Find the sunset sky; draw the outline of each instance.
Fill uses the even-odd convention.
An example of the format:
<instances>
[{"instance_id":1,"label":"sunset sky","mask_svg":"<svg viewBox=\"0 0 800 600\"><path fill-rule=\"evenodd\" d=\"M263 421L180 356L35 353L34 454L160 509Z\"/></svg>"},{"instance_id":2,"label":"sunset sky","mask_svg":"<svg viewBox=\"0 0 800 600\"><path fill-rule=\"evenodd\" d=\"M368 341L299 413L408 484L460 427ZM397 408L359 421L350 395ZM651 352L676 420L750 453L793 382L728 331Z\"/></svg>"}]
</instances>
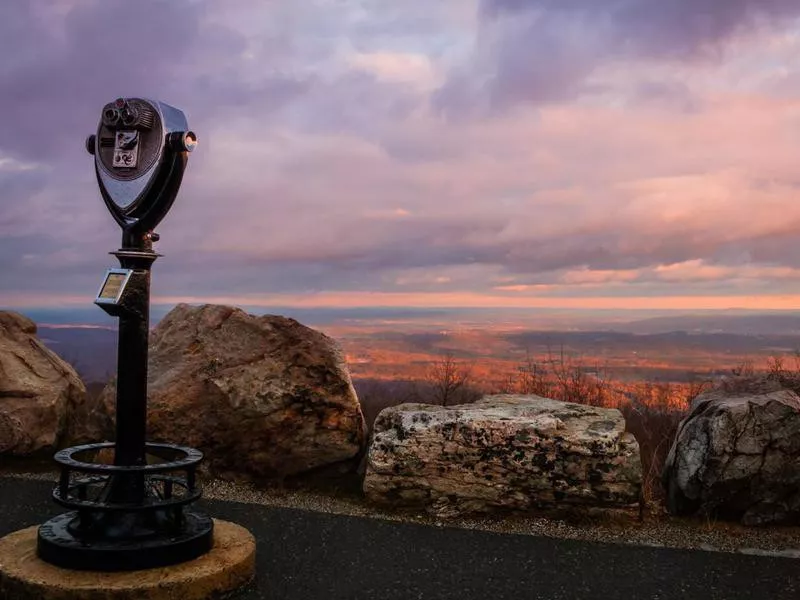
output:
<instances>
[{"instance_id":1,"label":"sunset sky","mask_svg":"<svg viewBox=\"0 0 800 600\"><path fill-rule=\"evenodd\" d=\"M1 0L0 5L0 308L89 305L120 241L119 230L101 201L83 139L96 129L101 107L118 96L154 97L184 109L199 138L175 206L158 229L161 258L154 266L154 300L302 306L447 306L613 308L800 308L800 1L796 0L274 0L136 0Z\"/></svg>"}]
</instances>

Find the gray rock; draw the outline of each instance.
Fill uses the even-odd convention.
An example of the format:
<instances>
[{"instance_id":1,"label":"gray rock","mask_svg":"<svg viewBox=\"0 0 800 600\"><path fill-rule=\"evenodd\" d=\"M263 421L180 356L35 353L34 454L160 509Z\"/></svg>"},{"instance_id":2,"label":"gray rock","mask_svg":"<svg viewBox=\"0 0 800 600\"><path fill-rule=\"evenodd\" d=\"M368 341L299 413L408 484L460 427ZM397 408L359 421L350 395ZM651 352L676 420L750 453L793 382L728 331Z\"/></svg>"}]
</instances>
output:
<instances>
[{"instance_id":1,"label":"gray rock","mask_svg":"<svg viewBox=\"0 0 800 600\"><path fill-rule=\"evenodd\" d=\"M673 514L686 515L700 512L721 518L739 520L748 525L793 522L800 518L800 399L793 391L782 389L780 383L767 377L747 380L728 380L716 389L697 397L687 418L681 423L665 464L663 482L667 492L667 507Z\"/></svg>"},{"instance_id":2,"label":"gray rock","mask_svg":"<svg viewBox=\"0 0 800 600\"><path fill-rule=\"evenodd\" d=\"M521 510L568 505L626 507L639 502L642 475L638 444L631 434L625 432L625 420L618 410L566 403L536 396L490 395L473 404L446 407L420 404L406 404L383 410L376 420L368 453L364 492L375 503L403 506L419 506L441 516L490 511L499 508Z\"/></svg>"},{"instance_id":3,"label":"gray rock","mask_svg":"<svg viewBox=\"0 0 800 600\"><path fill-rule=\"evenodd\" d=\"M148 440L168 441L200 448L206 455L206 463L219 472L255 477L271 477L291 475L351 459L361 451L365 443L365 423L341 351L332 339L291 319L275 316L252 316L237 308L215 305L196 307L181 304L171 311L152 332L149 353L148 392ZM109 383L102 395L108 414L113 417L115 401L115 382Z\"/></svg>"},{"instance_id":4,"label":"gray rock","mask_svg":"<svg viewBox=\"0 0 800 600\"><path fill-rule=\"evenodd\" d=\"M22 457L44 455L68 444L90 441L93 432L87 428L93 408L88 403L85 387L72 367L45 346L36 336L37 328L31 320L17 313L0 311L0 455Z\"/></svg>"}]
</instances>

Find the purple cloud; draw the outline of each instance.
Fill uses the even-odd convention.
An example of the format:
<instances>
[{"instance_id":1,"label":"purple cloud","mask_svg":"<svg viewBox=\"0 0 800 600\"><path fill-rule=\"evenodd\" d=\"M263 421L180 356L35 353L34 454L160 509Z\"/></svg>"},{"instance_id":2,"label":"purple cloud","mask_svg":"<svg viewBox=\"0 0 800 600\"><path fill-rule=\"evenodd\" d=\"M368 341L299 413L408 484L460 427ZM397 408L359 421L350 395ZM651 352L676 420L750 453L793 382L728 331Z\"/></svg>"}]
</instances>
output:
<instances>
[{"instance_id":1,"label":"purple cloud","mask_svg":"<svg viewBox=\"0 0 800 600\"><path fill-rule=\"evenodd\" d=\"M157 293L170 296L251 293L299 293L347 290L489 292L499 285L557 284L567 273L620 272L633 287L661 281L648 272L667 264L798 266L793 249L800 219L792 203L800 147L791 133L795 109L767 91L737 99L721 73L732 58L714 52L724 43L762 23L774 25L800 12L795 2L540 1L484 2L478 15L467 15L462 0L432 4L418 0L395 4L263 3L243 0L175 2L143 1L92 0L34 9L35 3L0 2L0 260L0 294L22 290L91 294L120 237L97 192L83 138L94 130L101 105L118 94L150 95L184 108L200 138L175 208L159 228L161 259L154 274ZM125 54L127 40L147 40L133 57ZM663 65L678 65L672 77L662 78ZM712 76L716 96L702 86ZM709 289L724 283L702 280Z\"/></svg>"},{"instance_id":2,"label":"purple cloud","mask_svg":"<svg viewBox=\"0 0 800 600\"><path fill-rule=\"evenodd\" d=\"M800 6L793 0L673 0L666 2L659 0L609 0L602 2L591 0L482 0L481 15L489 22L503 17L528 18L566 17L581 20L597 28L606 30L608 46L614 51L660 58L690 58L709 50L715 45L743 29L762 24L773 24L800 15Z\"/></svg>"},{"instance_id":3,"label":"purple cloud","mask_svg":"<svg viewBox=\"0 0 800 600\"><path fill-rule=\"evenodd\" d=\"M480 33L476 42L475 54L466 65L454 72L435 100L437 107L446 113L455 114L466 111L501 111L519 103L543 104L568 100L597 90L589 80L599 68L619 61L687 61L719 57L723 44L738 33L761 26L774 26L800 16L800 4L794 0L518 0L484 0L481 5Z\"/></svg>"}]
</instances>

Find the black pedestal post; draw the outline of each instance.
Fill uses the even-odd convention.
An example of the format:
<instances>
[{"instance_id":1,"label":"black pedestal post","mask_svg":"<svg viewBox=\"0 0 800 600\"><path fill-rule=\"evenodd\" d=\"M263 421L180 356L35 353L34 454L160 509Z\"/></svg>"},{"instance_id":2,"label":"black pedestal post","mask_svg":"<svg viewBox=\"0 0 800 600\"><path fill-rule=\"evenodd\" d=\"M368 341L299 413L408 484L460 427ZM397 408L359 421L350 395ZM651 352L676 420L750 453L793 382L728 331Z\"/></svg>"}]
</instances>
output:
<instances>
[{"instance_id":1,"label":"black pedestal post","mask_svg":"<svg viewBox=\"0 0 800 600\"><path fill-rule=\"evenodd\" d=\"M57 452L55 459L61 466L61 478L52 495L56 503L74 510L54 518L40 527L37 550L40 558L61 567L84 570L119 571L149 568L187 561L208 552L213 544L213 521L207 516L184 508L201 497L201 492L196 480L196 469L202 459L200 451L175 445L146 443L150 268L157 257L148 235L135 244L127 234L123 239L123 248L114 253L123 268L132 270L124 291L125 300L119 311L118 374L116 396L116 442L84 445ZM93 454L114 447L114 464L93 463ZM148 454L155 456L148 465Z\"/></svg>"},{"instance_id":2,"label":"black pedestal post","mask_svg":"<svg viewBox=\"0 0 800 600\"><path fill-rule=\"evenodd\" d=\"M158 255L152 251L152 243L141 243L140 247L124 248L114 253L122 268L134 270L125 289L128 299L125 311L119 317L117 384L116 395L116 440L114 464L120 466L146 465L147 369L149 330L150 270ZM136 504L143 502L145 497L144 474L138 473L127 477L117 479L111 491L111 499L116 502Z\"/></svg>"}]
</instances>

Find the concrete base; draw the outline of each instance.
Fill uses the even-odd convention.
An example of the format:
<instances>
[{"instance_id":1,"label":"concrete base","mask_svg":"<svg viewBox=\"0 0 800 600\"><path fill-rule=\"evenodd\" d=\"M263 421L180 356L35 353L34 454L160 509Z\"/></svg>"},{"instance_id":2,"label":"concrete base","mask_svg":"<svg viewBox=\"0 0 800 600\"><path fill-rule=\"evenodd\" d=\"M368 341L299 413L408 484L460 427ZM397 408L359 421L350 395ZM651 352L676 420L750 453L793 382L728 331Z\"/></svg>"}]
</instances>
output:
<instances>
[{"instance_id":1,"label":"concrete base","mask_svg":"<svg viewBox=\"0 0 800 600\"><path fill-rule=\"evenodd\" d=\"M255 569L255 539L245 528L229 522L214 519L214 545L209 553L191 561L166 567L128 572L98 572L65 570L41 561L36 554L38 525L15 532L0 539L0 600L94 600L100 598L114 600L200 600L220 597L242 586L252 579Z\"/></svg>"}]
</instances>

